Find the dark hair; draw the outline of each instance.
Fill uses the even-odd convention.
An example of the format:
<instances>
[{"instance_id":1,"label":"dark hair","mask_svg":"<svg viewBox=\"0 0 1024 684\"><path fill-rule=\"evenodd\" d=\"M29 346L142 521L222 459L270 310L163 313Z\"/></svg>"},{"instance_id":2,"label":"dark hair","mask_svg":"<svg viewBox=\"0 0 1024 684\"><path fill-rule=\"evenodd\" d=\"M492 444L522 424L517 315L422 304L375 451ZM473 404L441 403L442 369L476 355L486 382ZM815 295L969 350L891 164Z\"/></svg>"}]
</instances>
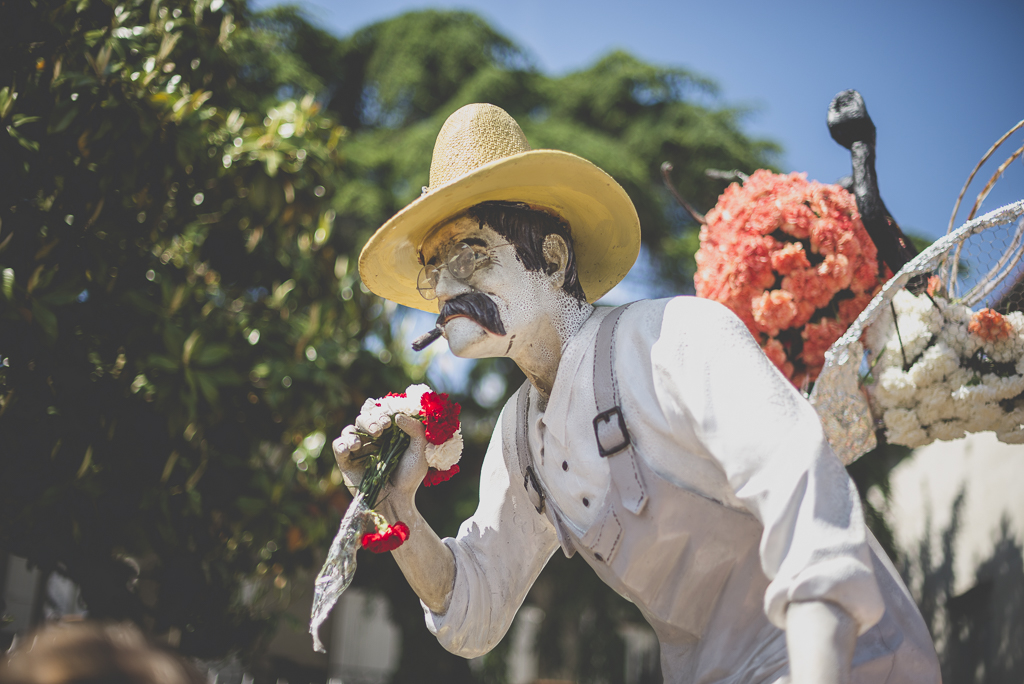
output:
<instances>
[{"instance_id":1,"label":"dark hair","mask_svg":"<svg viewBox=\"0 0 1024 684\"><path fill-rule=\"evenodd\" d=\"M586 296L579 282L570 227L567 222L550 213L532 208L523 202L490 201L473 206L465 214L480 222L481 226L486 225L514 245L521 261L528 270L547 271L549 267L544 257L543 246L545 238L549 235L558 235L566 242L568 253L563 290L581 302L586 302Z\"/></svg>"},{"instance_id":2,"label":"dark hair","mask_svg":"<svg viewBox=\"0 0 1024 684\"><path fill-rule=\"evenodd\" d=\"M205 684L205 678L197 669L171 653L152 646L135 626L129 623L113 624L86 621L50 623L28 635L13 648L5 659L0 656L0 684Z\"/></svg>"}]
</instances>

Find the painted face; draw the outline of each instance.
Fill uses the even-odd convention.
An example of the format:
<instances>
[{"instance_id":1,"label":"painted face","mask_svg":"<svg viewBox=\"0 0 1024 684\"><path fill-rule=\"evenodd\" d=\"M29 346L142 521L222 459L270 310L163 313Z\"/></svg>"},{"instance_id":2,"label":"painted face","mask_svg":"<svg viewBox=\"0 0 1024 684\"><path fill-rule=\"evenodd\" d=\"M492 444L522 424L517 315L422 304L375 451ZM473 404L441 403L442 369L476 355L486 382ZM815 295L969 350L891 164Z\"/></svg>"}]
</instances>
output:
<instances>
[{"instance_id":1,"label":"painted face","mask_svg":"<svg viewBox=\"0 0 1024 684\"><path fill-rule=\"evenodd\" d=\"M515 247L489 227L481 225L476 219L464 217L440 226L424 242L421 249L424 265L420 280L422 293L436 296L444 318L441 323L450 348L458 357L475 358L513 355L516 346L523 344L544 318L546 301L553 307L555 287L552 278L541 272L527 270L517 256ZM453 313L445 304L461 295L485 295L496 308L500 326L482 324L471 311L464 311L462 306Z\"/></svg>"}]
</instances>

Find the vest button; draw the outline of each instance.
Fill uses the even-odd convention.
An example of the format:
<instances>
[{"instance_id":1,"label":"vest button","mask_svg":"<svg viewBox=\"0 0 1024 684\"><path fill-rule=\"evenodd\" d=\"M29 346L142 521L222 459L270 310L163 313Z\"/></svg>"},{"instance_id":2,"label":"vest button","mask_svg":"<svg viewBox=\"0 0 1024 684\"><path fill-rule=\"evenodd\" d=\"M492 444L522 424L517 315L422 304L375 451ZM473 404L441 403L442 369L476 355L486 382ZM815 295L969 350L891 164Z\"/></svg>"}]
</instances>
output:
<instances>
[{"instance_id":1,"label":"vest button","mask_svg":"<svg viewBox=\"0 0 1024 684\"><path fill-rule=\"evenodd\" d=\"M563 461L562 463L562 467L563 471L567 471L568 469L568 465L567 461Z\"/></svg>"},{"instance_id":2,"label":"vest button","mask_svg":"<svg viewBox=\"0 0 1024 684\"><path fill-rule=\"evenodd\" d=\"M603 562L603 558L601 554L599 553L595 553L594 556L597 561L602 562Z\"/></svg>"},{"instance_id":3,"label":"vest button","mask_svg":"<svg viewBox=\"0 0 1024 684\"><path fill-rule=\"evenodd\" d=\"M588 498L584 497L582 498L582 502L585 507L589 507L590 503Z\"/></svg>"}]
</instances>

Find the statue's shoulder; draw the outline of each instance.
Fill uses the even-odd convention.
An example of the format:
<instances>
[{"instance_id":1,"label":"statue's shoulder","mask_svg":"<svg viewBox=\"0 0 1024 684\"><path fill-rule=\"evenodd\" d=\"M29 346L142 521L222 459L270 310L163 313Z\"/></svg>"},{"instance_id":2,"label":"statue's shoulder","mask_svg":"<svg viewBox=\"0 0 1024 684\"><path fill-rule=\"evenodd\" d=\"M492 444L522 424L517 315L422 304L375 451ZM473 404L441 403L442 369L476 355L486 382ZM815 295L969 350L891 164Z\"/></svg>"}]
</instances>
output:
<instances>
[{"instance_id":1,"label":"statue's shoulder","mask_svg":"<svg viewBox=\"0 0 1024 684\"><path fill-rule=\"evenodd\" d=\"M690 295L682 295L668 298L638 301L629 305L622 317L622 321L624 329L637 331L646 330L660 337L665 334L682 334L702 336L737 327L745 327L738 317L727 307L715 301Z\"/></svg>"},{"instance_id":2,"label":"statue's shoulder","mask_svg":"<svg viewBox=\"0 0 1024 684\"><path fill-rule=\"evenodd\" d=\"M691 296L679 296L663 299L638 301L630 305L623 314L616 335L616 356L619 362L648 354L653 366L670 365L674 367L684 362L705 363L711 359L726 356L745 342L751 335L745 324L727 307L715 301Z\"/></svg>"}]
</instances>

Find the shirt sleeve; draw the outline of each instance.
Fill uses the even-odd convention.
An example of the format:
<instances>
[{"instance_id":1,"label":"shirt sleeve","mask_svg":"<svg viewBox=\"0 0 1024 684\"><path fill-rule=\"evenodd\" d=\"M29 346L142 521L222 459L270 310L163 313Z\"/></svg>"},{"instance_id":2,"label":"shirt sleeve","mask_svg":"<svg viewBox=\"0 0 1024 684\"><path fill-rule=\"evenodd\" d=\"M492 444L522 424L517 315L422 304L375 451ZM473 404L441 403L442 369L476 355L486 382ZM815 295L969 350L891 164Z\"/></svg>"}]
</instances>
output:
<instances>
[{"instance_id":1,"label":"shirt sleeve","mask_svg":"<svg viewBox=\"0 0 1024 684\"><path fill-rule=\"evenodd\" d=\"M661 334L651 353L655 376L664 378L661 391L674 395L676 417L723 470L732 493L764 526L759 548L762 568L770 582L764 600L764 611L771 622L784 630L788 605L793 601L825 600L839 605L857 621L861 635L882 617L885 607L874 573L868 537L856 488L827 442L815 410L765 356L743 323L724 306L708 300L680 297L666 307Z\"/></svg>"},{"instance_id":2,"label":"shirt sleeve","mask_svg":"<svg viewBox=\"0 0 1024 684\"><path fill-rule=\"evenodd\" d=\"M518 457L513 448L504 453L502 419L500 416L484 459L480 483L480 500L476 512L462 524L457 537L442 540L454 555L456 571L454 584L445 614L434 613L423 603L426 625L446 650L466 658L477 657L490 651L504 636L530 588L558 545L557 534L546 516L537 512L531 503L518 472Z\"/></svg>"}]
</instances>

